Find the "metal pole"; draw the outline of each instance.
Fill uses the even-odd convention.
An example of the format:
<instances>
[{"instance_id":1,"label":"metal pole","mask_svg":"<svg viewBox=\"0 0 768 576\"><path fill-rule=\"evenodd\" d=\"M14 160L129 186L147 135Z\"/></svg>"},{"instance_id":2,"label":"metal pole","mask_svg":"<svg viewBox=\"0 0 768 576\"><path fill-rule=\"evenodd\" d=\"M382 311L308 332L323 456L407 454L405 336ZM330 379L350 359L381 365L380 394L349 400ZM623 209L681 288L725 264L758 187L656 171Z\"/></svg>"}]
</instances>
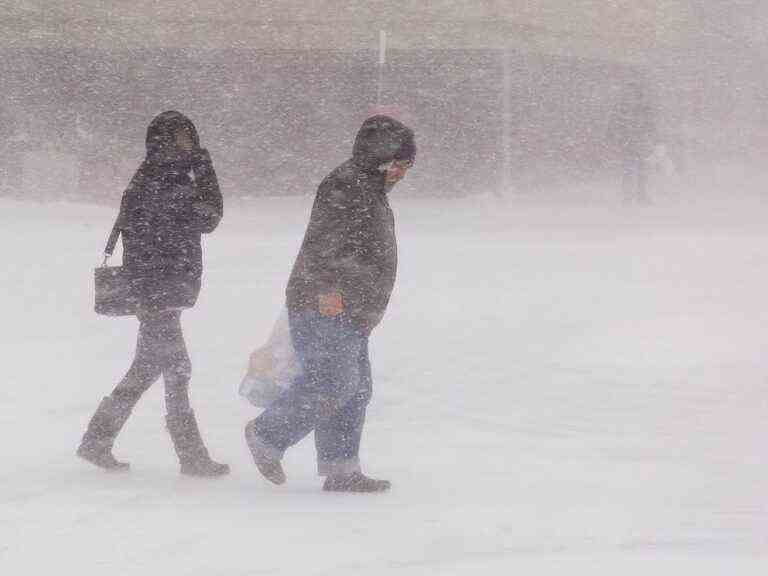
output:
<instances>
[{"instance_id":1,"label":"metal pole","mask_svg":"<svg viewBox=\"0 0 768 576\"><path fill-rule=\"evenodd\" d=\"M387 35L386 30L379 30L379 49L378 72L377 107L381 107L382 103L384 87L384 70L386 63Z\"/></svg>"},{"instance_id":2,"label":"metal pole","mask_svg":"<svg viewBox=\"0 0 768 576\"><path fill-rule=\"evenodd\" d=\"M502 152L502 169L503 171L501 181L502 188L498 195L503 195L508 194L512 185L511 173L512 171L512 76L511 53L508 47L504 47L502 56L503 62L502 109L502 136L501 140Z\"/></svg>"}]
</instances>

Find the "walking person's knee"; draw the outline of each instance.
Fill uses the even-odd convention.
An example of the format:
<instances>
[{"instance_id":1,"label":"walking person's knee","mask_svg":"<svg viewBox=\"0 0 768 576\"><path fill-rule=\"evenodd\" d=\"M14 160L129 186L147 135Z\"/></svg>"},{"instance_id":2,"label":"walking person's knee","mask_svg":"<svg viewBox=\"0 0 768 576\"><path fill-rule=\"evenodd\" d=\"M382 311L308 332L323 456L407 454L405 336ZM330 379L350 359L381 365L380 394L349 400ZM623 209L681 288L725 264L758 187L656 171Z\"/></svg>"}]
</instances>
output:
<instances>
[{"instance_id":1,"label":"walking person's knee","mask_svg":"<svg viewBox=\"0 0 768 576\"><path fill-rule=\"evenodd\" d=\"M137 357L129 370L112 392L113 397L121 402L135 405L143 394L157 381L161 374L161 368L156 359Z\"/></svg>"},{"instance_id":2,"label":"walking person's knee","mask_svg":"<svg viewBox=\"0 0 768 576\"><path fill-rule=\"evenodd\" d=\"M189 384L191 373L191 364L188 358L186 358L172 365L163 372L163 376L165 388L165 397L166 409L168 414L178 414L190 411L191 407L189 396Z\"/></svg>"}]
</instances>

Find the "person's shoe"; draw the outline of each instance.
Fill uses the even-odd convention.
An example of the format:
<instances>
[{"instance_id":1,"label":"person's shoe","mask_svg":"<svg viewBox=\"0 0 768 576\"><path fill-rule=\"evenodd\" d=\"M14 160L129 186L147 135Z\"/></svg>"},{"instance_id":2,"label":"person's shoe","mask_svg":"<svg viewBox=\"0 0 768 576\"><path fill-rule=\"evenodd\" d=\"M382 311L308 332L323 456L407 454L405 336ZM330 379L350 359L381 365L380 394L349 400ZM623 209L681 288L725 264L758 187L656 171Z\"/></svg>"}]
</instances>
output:
<instances>
[{"instance_id":1,"label":"person's shoe","mask_svg":"<svg viewBox=\"0 0 768 576\"><path fill-rule=\"evenodd\" d=\"M216 462L209 458L203 459L199 459L182 463L180 470L181 474L190 476L201 477L217 477L226 475L230 473L230 467L226 464Z\"/></svg>"},{"instance_id":2,"label":"person's shoe","mask_svg":"<svg viewBox=\"0 0 768 576\"><path fill-rule=\"evenodd\" d=\"M166 420L167 428L170 434L181 466L180 470L181 474L191 476L209 478L224 476L230 473L229 465L216 462L211 459L207 449L203 443L194 413L192 410L186 412L167 416Z\"/></svg>"},{"instance_id":3,"label":"person's shoe","mask_svg":"<svg viewBox=\"0 0 768 576\"><path fill-rule=\"evenodd\" d=\"M382 492L388 491L391 487L391 483L386 480L379 480L370 478L359 472L354 472L349 474L328 476L323 486L323 491L336 492L371 493Z\"/></svg>"},{"instance_id":4,"label":"person's shoe","mask_svg":"<svg viewBox=\"0 0 768 576\"><path fill-rule=\"evenodd\" d=\"M77 451L77 456L105 470L119 472L128 471L130 467L129 463L118 461L112 454L110 449L105 449L101 447L97 447L92 445L81 444Z\"/></svg>"},{"instance_id":5,"label":"person's shoe","mask_svg":"<svg viewBox=\"0 0 768 576\"><path fill-rule=\"evenodd\" d=\"M271 450L258 437L253 428L254 420L245 427L245 435L246 443L250 450L255 464L260 473L269 481L276 485L280 485L286 483L286 476L282 467L280 459L275 457Z\"/></svg>"},{"instance_id":6,"label":"person's shoe","mask_svg":"<svg viewBox=\"0 0 768 576\"><path fill-rule=\"evenodd\" d=\"M287 479L280 461L276 460L258 459L254 455L254 461L260 473L269 481L277 485L281 485L285 483Z\"/></svg>"}]
</instances>

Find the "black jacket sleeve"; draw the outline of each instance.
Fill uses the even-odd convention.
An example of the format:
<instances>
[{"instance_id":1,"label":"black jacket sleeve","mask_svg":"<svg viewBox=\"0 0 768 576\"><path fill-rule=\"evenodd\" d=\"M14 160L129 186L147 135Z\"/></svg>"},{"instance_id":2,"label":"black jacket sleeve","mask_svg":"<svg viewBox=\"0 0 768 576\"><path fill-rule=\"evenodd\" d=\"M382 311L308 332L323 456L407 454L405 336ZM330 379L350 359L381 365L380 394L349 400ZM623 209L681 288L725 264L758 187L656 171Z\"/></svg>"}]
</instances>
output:
<instances>
[{"instance_id":1,"label":"black jacket sleeve","mask_svg":"<svg viewBox=\"0 0 768 576\"><path fill-rule=\"evenodd\" d=\"M217 227L223 215L223 200L214 168L208 150L201 149L196 152L193 164L193 170L195 181L195 185L197 193L192 206L192 225L199 231L203 233L210 233Z\"/></svg>"}]
</instances>

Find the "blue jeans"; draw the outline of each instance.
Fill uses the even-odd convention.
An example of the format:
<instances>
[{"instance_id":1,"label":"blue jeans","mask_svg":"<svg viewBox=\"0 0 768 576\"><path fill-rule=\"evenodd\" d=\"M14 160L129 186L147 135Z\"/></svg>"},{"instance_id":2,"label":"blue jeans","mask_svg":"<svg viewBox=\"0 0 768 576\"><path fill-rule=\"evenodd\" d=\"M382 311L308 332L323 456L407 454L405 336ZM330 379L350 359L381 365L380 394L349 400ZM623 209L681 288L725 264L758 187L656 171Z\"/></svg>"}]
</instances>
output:
<instances>
[{"instance_id":1,"label":"blue jeans","mask_svg":"<svg viewBox=\"0 0 768 576\"><path fill-rule=\"evenodd\" d=\"M345 474L360 470L359 451L366 410L372 391L371 371L368 350L368 336L354 326L344 314L332 318L323 316L315 311L302 311L297 313L288 312L292 340L303 373L294 381L290 389L254 421L253 430L260 441L274 451L275 456L282 457L283 452L314 430L318 461L319 475Z\"/></svg>"}]
</instances>

